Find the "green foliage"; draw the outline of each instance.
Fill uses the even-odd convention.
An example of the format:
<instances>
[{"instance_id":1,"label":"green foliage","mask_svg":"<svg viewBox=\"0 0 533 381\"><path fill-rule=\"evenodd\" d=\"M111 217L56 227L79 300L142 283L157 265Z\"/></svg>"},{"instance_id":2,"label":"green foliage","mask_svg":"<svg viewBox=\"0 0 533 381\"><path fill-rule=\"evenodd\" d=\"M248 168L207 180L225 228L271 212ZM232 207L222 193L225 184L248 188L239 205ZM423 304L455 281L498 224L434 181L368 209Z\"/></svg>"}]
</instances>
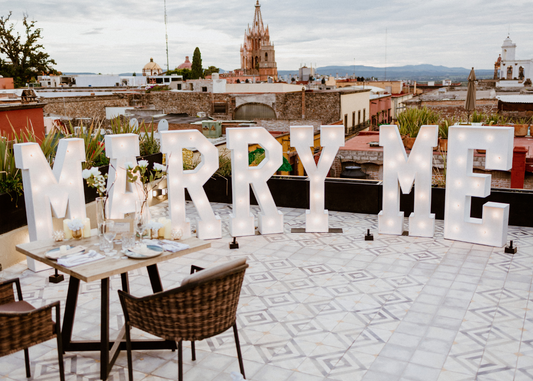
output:
<instances>
[{"instance_id":1,"label":"green foliage","mask_svg":"<svg viewBox=\"0 0 533 381\"><path fill-rule=\"evenodd\" d=\"M226 178L230 176L231 176L232 171L231 164L231 151L225 148L221 151L221 152L219 156L219 167L215 173L215 175Z\"/></svg>"},{"instance_id":2,"label":"green foliage","mask_svg":"<svg viewBox=\"0 0 533 381\"><path fill-rule=\"evenodd\" d=\"M166 74L167 75L173 75L171 74L181 75L183 78L183 80L192 79L192 71L189 69L179 69L175 68L177 69L167 71Z\"/></svg>"},{"instance_id":3,"label":"green foliage","mask_svg":"<svg viewBox=\"0 0 533 381\"><path fill-rule=\"evenodd\" d=\"M158 141L155 137L154 131L155 127L153 123L150 123L148 126L142 121L139 127L140 131L144 131L139 133L139 141L140 155L144 156L160 152L160 145ZM151 132L147 132L148 129Z\"/></svg>"},{"instance_id":4,"label":"green foliage","mask_svg":"<svg viewBox=\"0 0 533 381\"><path fill-rule=\"evenodd\" d=\"M193 54L193 57L191 69L191 79L196 79L203 78L203 74L202 63L201 53L198 47L196 47Z\"/></svg>"},{"instance_id":5,"label":"green foliage","mask_svg":"<svg viewBox=\"0 0 533 381\"><path fill-rule=\"evenodd\" d=\"M0 59L0 75L7 77L13 77L14 81L16 87L22 87L33 80L42 73L57 73L52 66L57 64L44 50L44 46L38 42L42 37L40 28L35 27L36 21L29 21L26 14L23 17L23 24L25 31L25 41L22 41L22 37L18 32L15 35L14 24L9 22L12 12L9 12L8 17L0 16L0 55L6 56L7 60Z\"/></svg>"},{"instance_id":6,"label":"green foliage","mask_svg":"<svg viewBox=\"0 0 533 381\"><path fill-rule=\"evenodd\" d=\"M148 169L148 161L144 160L140 160L135 167L132 167L130 163L127 163L126 166L127 182L134 184L139 180L141 182L145 200L147 200L149 195L149 191L151 188L150 184L155 181L159 180L157 183L161 181L166 177L166 173L168 168L163 171L162 169L162 165L154 163L152 171Z\"/></svg>"},{"instance_id":7,"label":"green foliage","mask_svg":"<svg viewBox=\"0 0 533 381\"><path fill-rule=\"evenodd\" d=\"M249 165L252 166L256 166L260 164L263 160L265 157L265 152L263 148L258 148L253 151L249 152ZM277 171L288 171L288 172L292 171L292 167L286 158L283 155L283 163Z\"/></svg>"},{"instance_id":8,"label":"green foliage","mask_svg":"<svg viewBox=\"0 0 533 381\"><path fill-rule=\"evenodd\" d=\"M214 66L209 66L208 68L204 70L203 76L205 77L213 74L214 73L219 73L219 68L218 68Z\"/></svg>"},{"instance_id":9,"label":"green foliage","mask_svg":"<svg viewBox=\"0 0 533 381\"><path fill-rule=\"evenodd\" d=\"M170 87L167 85L156 85L146 90L146 93L156 92L159 91L165 91L170 90Z\"/></svg>"},{"instance_id":10,"label":"green foliage","mask_svg":"<svg viewBox=\"0 0 533 381\"><path fill-rule=\"evenodd\" d=\"M109 164L109 160L105 155L105 147L101 133L101 123L97 123L93 121L89 127L84 127L80 124L78 131L69 123L70 137L80 138L84 140L86 159L81 168L85 169L107 165Z\"/></svg>"},{"instance_id":11,"label":"green foliage","mask_svg":"<svg viewBox=\"0 0 533 381\"><path fill-rule=\"evenodd\" d=\"M409 108L403 111L397 116L397 120L399 127L400 134L405 136L412 137L417 137L419 131L422 125L437 125L440 118L440 114L426 107L421 108Z\"/></svg>"},{"instance_id":12,"label":"green foliage","mask_svg":"<svg viewBox=\"0 0 533 381\"><path fill-rule=\"evenodd\" d=\"M473 123L480 123L484 122L487 118L488 117L487 115L483 113L479 113L475 110L474 110L470 117L470 122Z\"/></svg>"},{"instance_id":13,"label":"green foliage","mask_svg":"<svg viewBox=\"0 0 533 381\"><path fill-rule=\"evenodd\" d=\"M454 117L450 117L452 118L445 118L440 120L439 125L439 137L443 139L448 139L448 131L450 126L455 125L456 121Z\"/></svg>"},{"instance_id":14,"label":"green foliage","mask_svg":"<svg viewBox=\"0 0 533 381\"><path fill-rule=\"evenodd\" d=\"M16 168L13 150L13 144L3 133L0 137L0 194L6 193L10 194L14 193L21 196L23 190L21 173L18 168Z\"/></svg>"}]
</instances>

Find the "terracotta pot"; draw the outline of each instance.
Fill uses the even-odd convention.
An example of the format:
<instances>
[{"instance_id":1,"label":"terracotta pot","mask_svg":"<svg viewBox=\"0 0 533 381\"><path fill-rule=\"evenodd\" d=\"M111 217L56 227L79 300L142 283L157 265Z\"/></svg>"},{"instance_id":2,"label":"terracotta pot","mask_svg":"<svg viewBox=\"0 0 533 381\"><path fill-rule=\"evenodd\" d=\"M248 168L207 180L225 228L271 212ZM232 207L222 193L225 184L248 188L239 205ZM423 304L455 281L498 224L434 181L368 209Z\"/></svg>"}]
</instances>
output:
<instances>
[{"instance_id":1,"label":"terracotta pot","mask_svg":"<svg viewBox=\"0 0 533 381\"><path fill-rule=\"evenodd\" d=\"M438 149L442 152L447 152L447 148L448 144L447 140L449 139L439 138L438 141Z\"/></svg>"},{"instance_id":2,"label":"terracotta pot","mask_svg":"<svg viewBox=\"0 0 533 381\"><path fill-rule=\"evenodd\" d=\"M486 150L480 149L476 149L476 152L479 154L486 154Z\"/></svg>"},{"instance_id":3,"label":"terracotta pot","mask_svg":"<svg viewBox=\"0 0 533 381\"><path fill-rule=\"evenodd\" d=\"M528 124L515 124L514 127L515 132L514 133L515 137L523 137L527 135L528 129Z\"/></svg>"},{"instance_id":4,"label":"terracotta pot","mask_svg":"<svg viewBox=\"0 0 533 381\"><path fill-rule=\"evenodd\" d=\"M403 140L404 146L405 148L410 150L412 149L415 142L416 138L410 137L405 137Z\"/></svg>"}]
</instances>

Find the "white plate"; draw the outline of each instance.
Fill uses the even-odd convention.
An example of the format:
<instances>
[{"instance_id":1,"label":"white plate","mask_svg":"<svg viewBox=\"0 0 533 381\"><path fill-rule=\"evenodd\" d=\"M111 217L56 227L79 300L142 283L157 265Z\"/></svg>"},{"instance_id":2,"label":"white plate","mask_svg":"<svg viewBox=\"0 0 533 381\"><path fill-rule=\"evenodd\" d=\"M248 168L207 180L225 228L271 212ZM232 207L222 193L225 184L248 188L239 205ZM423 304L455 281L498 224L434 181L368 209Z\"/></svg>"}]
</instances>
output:
<instances>
[{"instance_id":1,"label":"white plate","mask_svg":"<svg viewBox=\"0 0 533 381\"><path fill-rule=\"evenodd\" d=\"M159 246L153 245L147 245L147 252L142 254L141 253L137 253L130 250L125 250L125 255L133 259L145 259L155 257L162 254L164 250Z\"/></svg>"}]
</instances>

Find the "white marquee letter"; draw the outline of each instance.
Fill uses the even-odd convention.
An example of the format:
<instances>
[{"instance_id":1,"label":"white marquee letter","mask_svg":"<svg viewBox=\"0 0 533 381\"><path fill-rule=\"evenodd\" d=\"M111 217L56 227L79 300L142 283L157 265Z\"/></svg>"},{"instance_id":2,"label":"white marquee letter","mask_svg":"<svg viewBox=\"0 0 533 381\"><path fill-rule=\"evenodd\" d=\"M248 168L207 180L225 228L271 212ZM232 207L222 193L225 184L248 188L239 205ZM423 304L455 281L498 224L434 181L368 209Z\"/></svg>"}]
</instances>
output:
<instances>
[{"instance_id":1,"label":"white marquee letter","mask_svg":"<svg viewBox=\"0 0 533 381\"><path fill-rule=\"evenodd\" d=\"M68 218L78 218L82 220L86 219L85 199L81 163L85 161L85 148L83 138L60 139L53 169L53 172L38 143L23 143L14 145L14 150L16 166L22 171L27 218L30 241L51 239L53 230L51 206L55 217L63 218L68 210ZM28 265L31 270L36 271L36 263L28 258Z\"/></svg>"},{"instance_id":2,"label":"white marquee letter","mask_svg":"<svg viewBox=\"0 0 533 381\"><path fill-rule=\"evenodd\" d=\"M186 217L185 202L185 188L187 188L199 215L197 223L197 236L201 239L210 239L221 238L221 217L215 216L205 192L203 186L218 167L218 150L204 135L197 130L185 130L181 131L161 131L161 151L167 155L168 170L167 185L168 183L169 208L173 229L182 229L184 239L191 236L190 223ZM201 154L202 160L194 170L183 171L183 148L191 149L196 148Z\"/></svg>"},{"instance_id":3,"label":"white marquee letter","mask_svg":"<svg viewBox=\"0 0 533 381\"><path fill-rule=\"evenodd\" d=\"M401 235L403 230L404 213L399 211L400 198L398 181L404 194L410 193L414 181L415 187L414 211L409 218L409 236L433 237L435 217L431 212L431 194L433 147L437 145L438 131L438 126L422 126L408 159L396 125L381 125L379 138L380 146L384 146L383 173L383 209L378 216L378 225L379 233Z\"/></svg>"},{"instance_id":4,"label":"white marquee letter","mask_svg":"<svg viewBox=\"0 0 533 381\"><path fill-rule=\"evenodd\" d=\"M493 127L451 126L449 134L444 232L444 238L486 245L502 247L506 243L507 237L509 210L509 204L490 202L483 204L482 219L471 218L471 197L485 197L490 194L491 182L491 175L473 174L473 157L475 148L486 150L486 169L507 171L511 168L514 136L513 128L503 127Z\"/></svg>"},{"instance_id":5,"label":"white marquee letter","mask_svg":"<svg viewBox=\"0 0 533 381\"><path fill-rule=\"evenodd\" d=\"M131 163L134 167L137 163L136 158L140 154L139 147L139 136L136 134L120 134L116 135L105 135L105 141L106 155L110 160L107 185L108 194L109 198L108 203L108 208L109 218L116 219L124 218L124 214L135 212L135 208L136 200L143 200L142 185L140 179L134 184L128 183L125 168L125 163Z\"/></svg>"},{"instance_id":6,"label":"white marquee letter","mask_svg":"<svg viewBox=\"0 0 533 381\"><path fill-rule=\"evenodd\" d=\"M261 210L258 216L258 228L261 234L283 233L283 214L278 211L266 182L277 170L283 162L281 145L275 140L267 130L261 127L252 127L250 128L230 128L226 129L227 137L227 146L231 151L232 173L233 209L230 219L230 235L237 236L254 235L254 216L250 212L250 205L249 184L251 185ZM265 151L265 159L256 167L249 167L248 162L248 146L255 143L261 144Z\"/></svg>"},{"instance_id":7,"label":"white marquee letter","mask_svg":"<svg viewBox=\"0 0 533 381\"><path fill-rule=\"evenodd\" d=\"M314 135L312 126L300 126L296 127L290 126L290 143L292 147L295 147L297 152L310 180L310 210L306 210L306 232L329 232L328 219L328 211L324 209L325 202L324 181L332 164L339 147L344 146L344 134L343 126L321 126L320 133L320 143L323 149L317 166L310 148L314 146Z\"/></svg>"}]
</instances>

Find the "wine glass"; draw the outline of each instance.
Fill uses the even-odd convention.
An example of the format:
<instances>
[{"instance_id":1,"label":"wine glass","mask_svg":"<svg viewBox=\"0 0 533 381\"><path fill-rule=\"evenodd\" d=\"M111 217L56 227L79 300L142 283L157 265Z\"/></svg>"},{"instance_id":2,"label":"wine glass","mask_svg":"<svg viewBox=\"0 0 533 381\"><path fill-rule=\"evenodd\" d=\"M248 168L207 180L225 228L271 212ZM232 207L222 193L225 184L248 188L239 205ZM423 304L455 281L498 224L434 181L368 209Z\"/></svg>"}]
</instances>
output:
<instances>
[{"instance_id":1,"label":"wine glass","mask_svg":"<svg viewBox=\"0 0 533 381\"><path fill-rule=\"evenodd\" d=\"M106 242L106 245L104 249L106 255L110 256L115 255L117 251L113 249L113 241L116 236L116 232L114 230L114 221L110 220L105 220L103 224L103 232L104 238Z\"/></svg>"}]
</instances>

